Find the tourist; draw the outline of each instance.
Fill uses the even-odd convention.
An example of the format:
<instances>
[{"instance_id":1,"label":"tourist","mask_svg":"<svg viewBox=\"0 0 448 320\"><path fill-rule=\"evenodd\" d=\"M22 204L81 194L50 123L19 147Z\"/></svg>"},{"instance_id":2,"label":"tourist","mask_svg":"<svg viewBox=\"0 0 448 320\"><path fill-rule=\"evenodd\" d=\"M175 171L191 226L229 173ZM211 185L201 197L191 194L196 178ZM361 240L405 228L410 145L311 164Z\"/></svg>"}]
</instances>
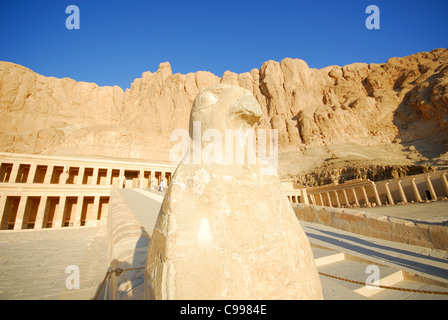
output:
<instances>
[{"instance_id":1,"label":"tourist","mask_svg":"<svg viewBox=\"0 0 448 320\"><path fill-rule=\"evenodd\" d=\"M164 190L164 181L162 178L160 185L160 191L163 192Z\"/></svg>"}]
</instances>

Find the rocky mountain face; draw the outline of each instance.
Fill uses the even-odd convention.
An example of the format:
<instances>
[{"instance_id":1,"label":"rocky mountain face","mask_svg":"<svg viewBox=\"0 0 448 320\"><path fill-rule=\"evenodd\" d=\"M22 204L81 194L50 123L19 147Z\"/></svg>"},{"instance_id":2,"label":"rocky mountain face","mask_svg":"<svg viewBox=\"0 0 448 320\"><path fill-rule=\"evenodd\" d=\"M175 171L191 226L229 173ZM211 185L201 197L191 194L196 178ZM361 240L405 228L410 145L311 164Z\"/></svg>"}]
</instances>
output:
<instances>
[{"instance_id":1,"label":"rocky mountain face","mask_svg":"<svg viewBox=\"0 0 448 320\"><path fill-rule=\"evenodd\" d=\"M280 164L279 171L284 177L301 181L300 175L329 168L342 172L348 167L365 168L375 166L411 166L420 165L443 166L448 164L448 49L436 49L401 58L392 58L383 64L354 63L343 67L331 66L319 70L311 68L303 60L286 58L280 62L267 61L262 66L247 73L238 74L226 71L221 78L205 71L186 74L173 74L169 63L162 63L155 73L145 72L125 92L119 87L100 87L95 84L42 76L22 66L7 62L0 62L0 151L7 152L59 155L81 155L167 161L170 148L175 144L168 139L174 129L183 128L188 129L192 102L199 91L208 86L219 83L238 85L251 91L262 106L263 115L256 127L278 129L279 137ZM336 174L331 180L340 180L343 174ZM317 177L312 184L320 184L323 180Z\"/></svg>"}]
</instances>

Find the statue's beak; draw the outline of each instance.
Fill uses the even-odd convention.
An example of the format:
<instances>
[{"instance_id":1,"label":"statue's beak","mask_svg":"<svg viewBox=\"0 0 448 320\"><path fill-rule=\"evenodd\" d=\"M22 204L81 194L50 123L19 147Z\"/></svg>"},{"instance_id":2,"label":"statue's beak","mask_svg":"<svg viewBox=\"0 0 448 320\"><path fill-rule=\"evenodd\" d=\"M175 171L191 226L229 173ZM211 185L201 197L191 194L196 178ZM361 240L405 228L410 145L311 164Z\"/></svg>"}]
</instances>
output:
<instances>
[{"instance_id":1,"label":"statue's beak","mask_svg":"<svg viewBox=\"0 0 448 320\"><path fill-rule=\"evenodd\" d=\"M239 128L242 125L247 128L248 127L252 127L260 118L262 114L261 108L257 100L251 95L242 95L233 101L230 107L230 118L232 122L235 122L235 128Z\"/></svg>"}]
</instances>

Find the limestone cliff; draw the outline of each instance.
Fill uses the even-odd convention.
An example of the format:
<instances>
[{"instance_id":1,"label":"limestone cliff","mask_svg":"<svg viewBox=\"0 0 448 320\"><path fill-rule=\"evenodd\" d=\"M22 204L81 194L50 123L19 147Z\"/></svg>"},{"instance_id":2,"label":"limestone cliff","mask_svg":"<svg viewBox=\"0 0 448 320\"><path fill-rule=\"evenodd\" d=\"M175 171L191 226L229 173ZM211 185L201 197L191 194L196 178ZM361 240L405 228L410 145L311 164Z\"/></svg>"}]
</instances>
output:
<instances>
[{"instance_id":1,"label":"limestone cliff","mask_svg":"<svg viewBox=\"0 0 448 320\"><path fill-rule=\"evenodd\" d=\"M168 160L168 152L173 144L168 140L173 129L187 128L193 99L202 88L218 83L237 85L252 91L264 111L257 127L279 129L280 173L293 175L298 172L307 172L332 161L337 166L353 165L353 161L362 165L412 165L416 164L446 165L448 160L448 49L437 49L401 58L392 58L383 64L354 63L343 67L331 66L319 70L311 68L302 60L286 58L280 62L267 61L258 69L238 75L227 70L221 78L205 71L186 74L172 74L170 63L161 63L156 73L145 72L125 92L119 87L100 87L95 84L41 76L22 66L7 62L0 62L0 151L42 154L86 155L154 160Z\"/></svg>"}]
</instances>

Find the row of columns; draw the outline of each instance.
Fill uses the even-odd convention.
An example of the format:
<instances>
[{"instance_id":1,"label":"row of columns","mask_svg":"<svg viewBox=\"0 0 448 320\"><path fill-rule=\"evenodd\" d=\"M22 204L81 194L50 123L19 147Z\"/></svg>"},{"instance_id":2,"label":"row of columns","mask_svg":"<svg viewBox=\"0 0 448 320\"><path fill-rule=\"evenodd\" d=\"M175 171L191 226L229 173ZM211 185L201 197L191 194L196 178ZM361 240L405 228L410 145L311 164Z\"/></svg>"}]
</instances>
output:
<instances>
[{"instance_id":1,"label":"row of columns","mask_svg":"<svg viewBox=\"0 0 448 320\"><path fill-rule=\"evenodd\" d=\"M139 172L138 181L139 188L143 188L150 187L154 188L156 184L156 170L127 170L123 168L118 169L84 166L75 166L77 167L64 166L58 180L57 184L66 184L70 176L70 168L78 168L78 172L75 184L82 185L86 174L86 169L93 169L92 178L92 182L89 184L97 185L98 183L99 174L100 170L107 170L105 179L106 181L106 185L112 185L112 174L113 170L119 170L118 183L118 188L123 188L126 180L125 171ZM33 183L36 177L39 173L37 170L39 166L38 164L30 164L30 165L26 181L19 181L23 183ZM61 167L63 166L53 165L46 166L46 170L44 178L42 182L45 184L50 184L55 173L55 167ZM10 172L8 182L15 182L20 179L19 175L20 163L14 163ZM167 180L166 175L166 171L160 170L161 179ZM146 185L145 171L150 173L148 184Z\"/></svg>"},{"instance_id":2,"label":"row of columns","mask_svg":"<svg viewBox=\"0 0 448 320\"><path fill-rule=\"evenodd\" d=\"M318 191L309 195L310 202L315 205L319 203L321 205L328 204L329 207L341 207L341 200L339 196L338 191L342 192L344 205L348 206L353 205L359 207L360 205L360 200L356 192L356 188L360 189L362 193L362 198L366 206L371 206L371 202L367 193L366 187L370 187L372 189L376 206L380 206L383 204L380 197L376 184L372 181L370 185L348 187L344 188L338 187L338 189L319 192ZM402 180L397 180L392 183L396 183L398 191L400 197L399 201L405 203L409 203L402 185ZM418 189L415 178L409 178L413 193L417 202L423 202L422 198ZM430 175L425 175L425 182L432 199L437 199L437 195L433 186ZM386 192L387 200L390 205L396 204L389 186L390 182L385 182L384 187ZM440 177L445 190L446 195L448 196L448 180L445 172ZM353 199L352 204L349 200L348 194L349 192L352 199ZM332 196L334 197L335 201L332 201Z\"/></svg>"},{"instance_id":3,"label":"row of columns","mask_svg":"<svg viewBox=\"0 0 448 320\"><path fill-rule=\"evenodd\" d=\"M426 175L425 178L426 185L430 194L431 198L437 200L437 195L429 175ZM417 202L423 202L415 180L415 178L410 178L411 187L415 198ZM400 197L401 203L408 203L408 200L404 191L402 184L402 180L397 180L396 182ZM389 202L389 204L394 205L395 203L390 190L389 183L385 182L384 184ZM446 173L443 173L441 176L442 183L444 187L447 197L448 195L448 183Z\"/></svg>"},{"instance_id":4,"label":"row of columns","mask_svg":"<svg viewBox=\"0 0 448 320\"><path fill-rule=\"evenodd\" d=\"M138 179L138 188L143 189L149 187L150 189L154 189L160 183L156 183L156 177L155 175L156 171L150 171L150 175L148 181L148 183L146 183L146 179L145 177L144 170L140 170L139 172ZM120 169L119 177L118 180L119 180L118 187L120 188L124 188L125 186L125 181L127 180L124 173L125 169ZM159 171L161 175L161 180L167 181L166 175L166 171ZM108 178L105 179L109 182ZM169 183L165 183L166 186Z\"/></svg>"},{"instance_id":5,"label":"row of columns","mask_svg":"<svg viewBox=\"0 0 448 320\"><path fill-rule=\"evenodd\" d=\"M112 164L97 164L91 165L82 162L71 164L60 164L50 161L46 164L38 161L31 161L2 158L0 166L0 229L36 229L58 227L91 225L96 223L98 216L105 219L107 215L103 211L109 201L109 186L114 185L120 188L130 187L137 188L155 188L163 178L168 186L172 172L169 168L152 169L150 166L130 165L128 169L124 163L124 169L119 163L115 169ZM99 186L93 189L84 189L84 185ZM33 184L24 188L19 188L19 184ZM59 192L56 185L65 185ZM46 188L46 184L53 187Z\"/></svg>"},{"instance_id":6,"label":"row of columns","mask_svg":"<svg viewBox=\"0 0 448 320\"><path fill-rule=\"evenodd\" d=\"M299 191L293 192L289 191L287 196L291 203L304 203L308 204L309 203L306 189L299 189Z\"/></svg>"},{"instance_id":7,"label":"row of columns","mask_svg":"<svg viewBox=\"0 0 448 320\"><path fill-rule=\"evenodd\" d=\"M32 229L37 229L59 227L69 226L94 225L98 218L105 219L107 215L106 216L104 208L100 208L100 204L104 205L109 203L109 196L85 196L81 195L77 196L69 196L65 195L57 196L51 196L43 195L39 197L29 196L2 196L0 198L0 212L3 212L0 230L11 229L17 230L24 229L28 229L29 224L33 224ZM71 200L76 199L76 208L73 214L70 210L70 218L66 220L67 209L70 205L67 199ZM29 215L33 212L36 199L38 200L37 211L34 218ZM14 208L15 203L10 203L19 199L18 208ZM87 211L87 204L91 204L91 210ZM57 206L56 210L52 212L52 206L56 206L57 201ZM86 210L85 216L82 220L83 210ZM12 214L15 218L11 222ZM93 202L87 201L93 198Z\"/></svg>"},{"instance_id":8,"label":"row of columns","mask_svg":"<svg viewBox=\"0 0 448 320\"><path fill-rule=\"evenodd\" d=\"M360 202L356 192L356 188L361 189L363 198L366 205L370 207L371 203L367 193L366 186L362 186L358 187L353 187L343 188L310 194L310 199L312 204L316 205L319 202L315 199L318 198L320 204L323 205L327 203L329 207L341 207L343 201L345 206L349 206L354 205L360 207ZM381 206L382 204L376 185L372 182L369 187L371 187L373 191L376 205ZM347 191L349 192L353 199L352 203L350 203L349 198ZM342 191L343 198L341 202L338 191ZM333 195L335 200L334 204L330 196Z\"/></svg>"}]
</instances>

